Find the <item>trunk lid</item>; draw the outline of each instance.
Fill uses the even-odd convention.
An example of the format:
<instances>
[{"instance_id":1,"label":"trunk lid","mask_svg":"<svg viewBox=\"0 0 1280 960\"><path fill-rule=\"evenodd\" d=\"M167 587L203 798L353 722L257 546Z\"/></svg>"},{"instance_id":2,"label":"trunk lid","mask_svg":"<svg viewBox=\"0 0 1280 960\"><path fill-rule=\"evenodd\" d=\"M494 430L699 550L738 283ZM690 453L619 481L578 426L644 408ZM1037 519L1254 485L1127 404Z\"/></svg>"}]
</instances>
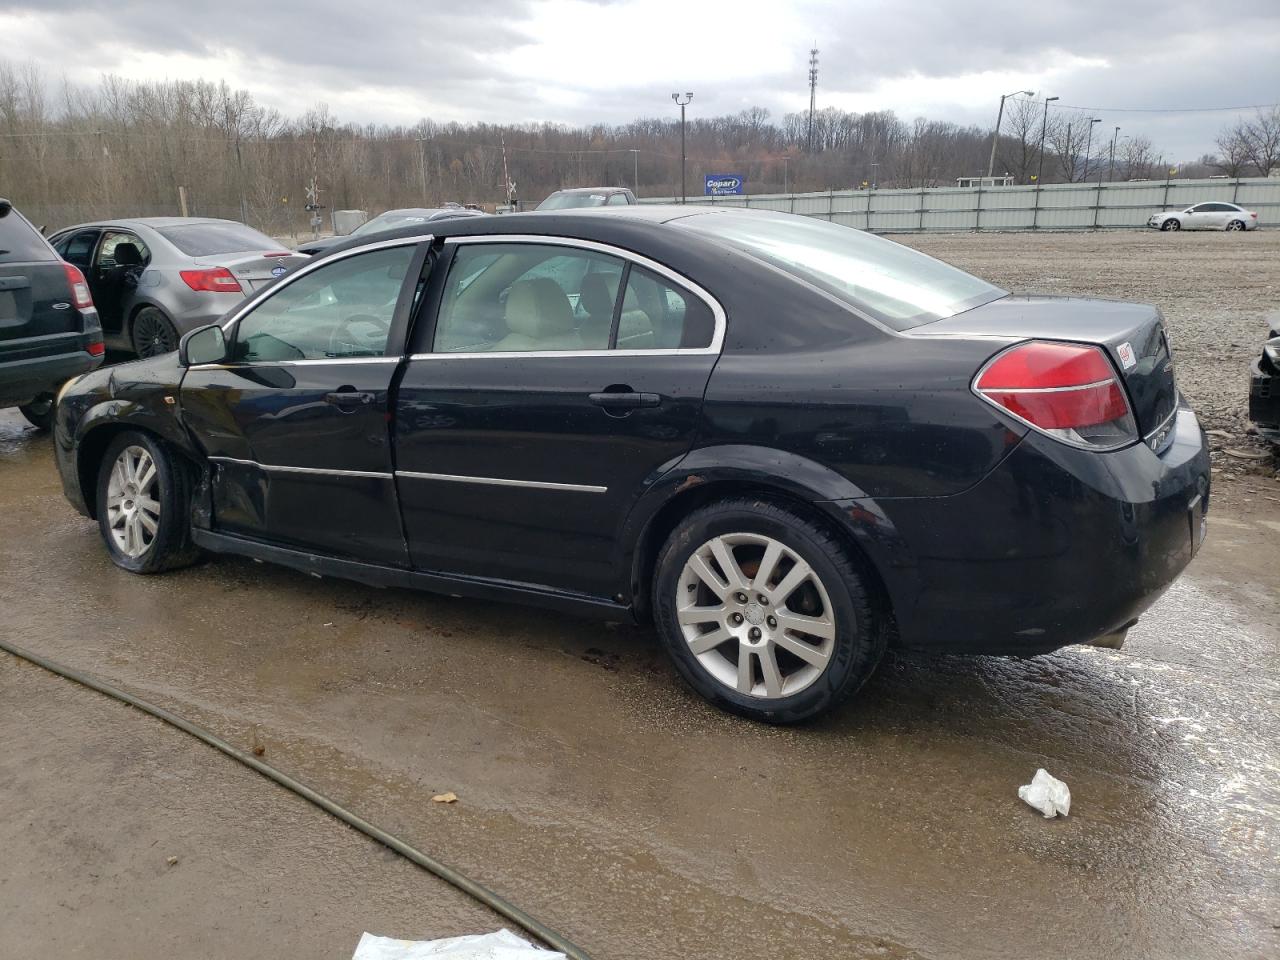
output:
<instances>
[{"instance_id":1,"label":"trunk lid","mask_svg":"<svg viewBox=\"0 0 1280 960\"><path fill-rule=\"evenodd\" d=\"M309 261L307 256L287 251L272 252L233 253L201 258L197 264L202 267L225 267L234 275L246 294L260 289L286 273L297 269L300 265Z\"/></svg>"},{"instance_id":2,"label":"trunk lid","mask_svg":"<svg viewBox=\"0 0 1280 960\"><path fill-rule=\"evenodd\" d=\"M1009 340L1038 339L1095 344L1105 349L1125 384L1142 437L1149 439L1160 433L1178 406L1178 395L1170 351L1160 311L1152 305L1096 299L1046 296L1008 296L945 319L917 327L907 334L913 336L995 337Z\"/></svg>"}]
</instances>

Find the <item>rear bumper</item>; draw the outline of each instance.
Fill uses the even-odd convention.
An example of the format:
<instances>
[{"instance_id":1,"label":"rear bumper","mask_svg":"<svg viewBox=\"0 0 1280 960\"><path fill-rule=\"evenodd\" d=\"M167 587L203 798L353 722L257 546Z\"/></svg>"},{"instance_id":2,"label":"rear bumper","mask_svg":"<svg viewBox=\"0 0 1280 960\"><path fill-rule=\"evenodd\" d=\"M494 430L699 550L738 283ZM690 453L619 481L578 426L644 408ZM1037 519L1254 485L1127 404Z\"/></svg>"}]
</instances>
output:
<instances>
[{"instance_id":1,"label":"rear bumper","mask_svg":"<svg viewBox=\"0 0 1280 960\"><path fill-rule=\"evenodd\" d=\"M23 404L42 394L55 392L66 380L97 368L104 361L101 356L93 356L85 351L78 350L54 355L17 360L6 360L0 355L0 406Z\"/></svg>"},{"instance_id":2,"label":"rear bumper","mask_svg":"<svg viewBox=\"0 0 1280 960\"><path fill-rule=\"evenodd\" d=\"M992 473L968 491L951 497L878 502L911 559L884 573L889 588L903 646L947 652L1030 655L1096 639L1125 628L1145 611L1189 563L1200 540L1209 498L1209 459L1203 433L1191 409L1179 409L1169 443L1159 456L1143 444L1104 454L1078 450L1031 433Z\"/></svg>"}]
</instances>

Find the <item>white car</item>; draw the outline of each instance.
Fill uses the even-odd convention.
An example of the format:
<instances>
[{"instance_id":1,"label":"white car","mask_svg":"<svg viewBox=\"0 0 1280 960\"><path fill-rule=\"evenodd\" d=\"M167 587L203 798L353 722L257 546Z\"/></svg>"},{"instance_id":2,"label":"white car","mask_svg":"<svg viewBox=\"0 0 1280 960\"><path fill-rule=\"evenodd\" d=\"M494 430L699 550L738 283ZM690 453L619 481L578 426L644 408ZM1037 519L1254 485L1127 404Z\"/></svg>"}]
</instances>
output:
<instances>
[{"instance_id":1,"label":"white car","mask_svg":"<svg viewBox=\"0 0 1280 960\"><path fill-rule=\"evenodd\" d=\"M1167 210L1152 215L1147 222L1147 226L1165 231L1185 229L1235 230L1252 230L1258 227L1257 213L1228 202L1205 202L1180 210Z\"/></svg>"}]
</instances>

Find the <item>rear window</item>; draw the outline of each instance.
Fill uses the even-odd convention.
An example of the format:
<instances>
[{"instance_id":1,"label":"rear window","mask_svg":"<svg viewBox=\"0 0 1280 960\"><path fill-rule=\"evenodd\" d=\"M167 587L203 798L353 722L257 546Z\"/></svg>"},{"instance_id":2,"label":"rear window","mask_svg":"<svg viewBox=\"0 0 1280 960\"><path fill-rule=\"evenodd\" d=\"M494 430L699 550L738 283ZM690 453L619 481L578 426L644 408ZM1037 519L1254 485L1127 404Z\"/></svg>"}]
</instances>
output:
<instances>
[{"instance_id":1,"label":"rear window","mask_svg":"<svg viewBox=\"0 0 1280 960\"><path fill-rule=\"evenodd\" d=\"M813 285L895 329L903 330L950 316L1004 296L1005 291L945 263L897 243L851 228L808 217L763 213L748 214L727 212L692 216L673 221L676 226L710 236Z\"/></svg>"},{"instance_id":2,"label":"rear window","mask_svg":"<svg viewBox=\"0 0 1280 960\"><path fill-rule=\"evenodd\" d=\"M53 252L40 235L15 209L0 219L0 263L16 263L36 261L48 261L57 259Z\"/></svg>"},{"instance_id":3,"label":"rear window","mask_svg":"<svg viewBox=\"0 0 1280 960\"><path fill-rule=\"evenodd\" d=\"M183 253L193 257L202 257L233 253L284 250L282 245L261 233L243 224L231 222L219 223L194 223L156 228L157 232Z\"/></svg>"}]
</instances>

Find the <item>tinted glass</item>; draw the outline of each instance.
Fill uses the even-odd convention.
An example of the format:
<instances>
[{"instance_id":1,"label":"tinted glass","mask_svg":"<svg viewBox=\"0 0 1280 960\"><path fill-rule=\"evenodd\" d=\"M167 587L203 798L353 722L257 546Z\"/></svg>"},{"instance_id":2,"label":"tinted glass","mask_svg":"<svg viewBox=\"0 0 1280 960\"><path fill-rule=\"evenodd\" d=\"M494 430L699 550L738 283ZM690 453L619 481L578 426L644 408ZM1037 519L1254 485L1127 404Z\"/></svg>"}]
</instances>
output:
<instances>
[{"instance_id":1,"label":"tinted glass","mask_svg":"<svg viewBox=\"0 0 1280 960\"><path fill-rule=\"evenodd\" d=\"M1006 294L1002 290L956 268L897 243L855 229L807 217L780 214L723 212L685 217L672 222L674 226L707 235L774 266L821 289L894 328L901 330L953 315Z\"/></svg>"},{"instance_id":2,"label":"tinted glass","mask_svg":"<svg viewBox=\"0 0 1280 960\"><path fill-rule=\"evenodd\" d=\"M619 321L616 345L618 349L683 349L708 347L711 343L714 330L714 319L711 309L699 298L684 292L650 270L633 265L630 271Z\"/></svg>"},{"instance_id":3,"label":"tinted glass","mask_svg":"<svg viewBox=\"0 0 1280 960\"><path fill-rule=\"evenodd\" d=\"M239 320L235 336L235 359L243 361L269 361L380 356L385 354L388 335L403 279L415 252L413 244L364 253L338 260L298 278Z\"/></svg>"},{"instance_id":4,"label":"tinted glass","mask_svg":"<svg viewBox=\"0 0 1280 960\"><path fill-rule=\"evenodd\" d=\"M156 228L158 232L183 253L193 257L202 257L222 254L282 250L287 249L274 240L243 224L232 222L213 222L186 224Z\"/></svg>"},{"instance_id":5,"label":"tinted glass","mask_svg":"<svg viewBox=\"0 0 1280 960\"><path fill-rule=\"evenodd\" d=\"M371 219L352 231L351 235L360 235L427 222L430 211L409 213L405 212L387 212Z\"/></svg>"},{"instance_id":6,"label":"tinted glass","mask_svg":"<svg viewBox=\"0 0 1280 960\"><path fill-rule=\"evenodd\" d=\"M13 263L56 260L55 256L42 237L15 209L0 219L0 263Z\"/></svg>"},{"instance_id":7,"label":"tinted glass","mask_svg":"<svg viewBox=\"0 0 1280 960\"><path fill-rule=\"evenodd\" d=\"M622 260L602 254L555 245L527 244L462 244L456 250L444 292L435 337L436 352L507 352L607 350L613 314L623 267Z\"/></svg>"},{"instance_id":8,"label":"tinted glass","mask_svg":"<svg viewBox=\"0 0 1280 960\"><path fill-rule=\"evenodd\" d=\"M98 237L98 231L83 231L67 236L59 241L56 248L64 259L80 268L87 275L91 262L95 245Z\"/></svg>"}]
</instances>

